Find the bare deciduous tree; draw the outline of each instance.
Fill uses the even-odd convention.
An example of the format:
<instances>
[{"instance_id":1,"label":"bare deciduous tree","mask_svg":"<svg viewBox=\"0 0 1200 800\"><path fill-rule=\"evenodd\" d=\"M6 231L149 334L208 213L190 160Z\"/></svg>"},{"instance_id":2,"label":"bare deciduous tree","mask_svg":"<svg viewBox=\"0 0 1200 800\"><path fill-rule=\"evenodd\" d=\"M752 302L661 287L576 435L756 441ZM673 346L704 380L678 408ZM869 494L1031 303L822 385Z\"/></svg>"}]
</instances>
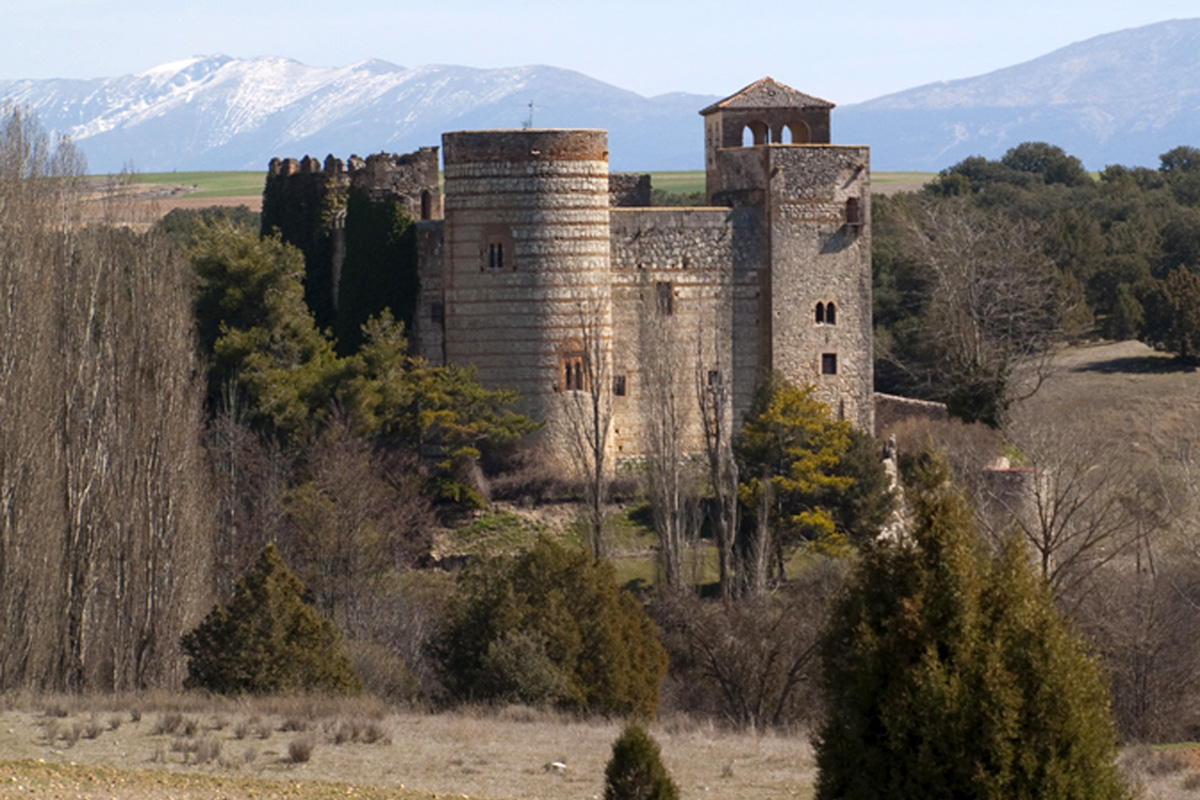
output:
<instances>
[{"instance_id":1,"label":"bare deciduous tree","mask_svg":"<svg viewBox=\"0 0 1200 800\"><path fill-rule=\"evenodd\" d=\"M1127 446L1095 437L1088 430L1059 419L1048 422L1044 419L1011 426L1009 435L1023 456L1026 467L992 472L990 480L981 484L984 529L1000 539L1013 527L1021 535L1037 561L1040 572L1060 597L1077 594L1094 573L1134 546L1139 530L1133 513L1138 503L1135 458Z\"/></svg>"},{"instance_id":2,"label":"bare deciduous tree","mask_svg":"<svg viewBox=\"0 0 1200 800\"><path fill-rule=\"evenodd\" d=\"M157 237L137 235L120 225L119 206L99 215L107 224L81 224L83 161L67 141L53 145L26 111L8 111L0 119L0 281L4 336L0 338L0 505L0 652L0 687L36 686L61 690L126 689L178 682L178 633L199 614L207 600L208 487L201 448L201 400L190 307L190 284L185 267Z\"/></svg>"},{"instance_id":3,"label":"bare deciduous tree","mask_svg":"<svg viewBox=\"0 0 1200 800\"><path fill-rule=\"evenodd\" d=\"M563 405L567 444L584 486L588 544L597 560L606 556L605 521L611 470L608 451L613 412L610 324L611 307L607 295L596 289L576 286L573 299L577 318L569 350L575 356L570 386L565 387Z\"/></svg>"},{"instance_id":4,"label":"bare deciduous tree","mask_svg":"<svg viewBox=\"0 0 1200 800\"><path fill-rule=\"evenodd\" d=\"M1049 373L1051 349L1066 337L1073 310L1083 302L1078 290L1072 288L1042 251L1032 223L1014 223L996 215L983 215L960 202L931 200L917 207L904 239L904 257L921 277L919 295L911 300L923 308L919 318L880 353L907 375L914 391L948 401L952 409L969 420L982 420L994 425L1003 421L1011 401L1035 392Z\"/></svg>"},{"instance_id":5,"label":"bare deciduous tree","mask_svg":"<svg viewBox=\"0 0 1200 800\"><path fill-rule=\"evenodd\" d=\"M699 523L699 490L696 463L687 451L685 441L688 412L692 410L690 396L691 370L679 370L686 349L681 341L671 316L655 314L644 305L641 346L643 418L647 426L646 435L649 451L646 466L655 530L658 537L658 558L663 584L674 589L682 586L684 579L684 555L694 543Z\"/></svg>"},{"instance_id":6,"label":"bare deciduous tree","mask_svg":"<svg viewBox=\"0 0 1200 800\"><path fill-rule=\"evenodd\" d=\"M733 434L732 389L729 366L720 364L717 356L722 350L714 340L706 357L704 338L698 338L696 358L696 393L704 439L704 453L712 499L711 519L718 559L720 594L725 601L733 596L736 571L733 546L739 525L738 470L733 451Z\"/></svg>"}]
</instances>

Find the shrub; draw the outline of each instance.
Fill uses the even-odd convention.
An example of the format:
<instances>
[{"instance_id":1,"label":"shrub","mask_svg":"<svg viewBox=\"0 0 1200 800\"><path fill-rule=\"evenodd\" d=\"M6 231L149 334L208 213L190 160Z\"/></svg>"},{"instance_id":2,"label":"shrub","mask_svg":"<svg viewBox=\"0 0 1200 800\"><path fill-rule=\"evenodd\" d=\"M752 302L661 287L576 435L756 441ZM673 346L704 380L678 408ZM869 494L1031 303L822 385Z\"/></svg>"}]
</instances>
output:
<instances>
[{"instance_id":1,"label":"shrub","mask_svg":"<svg viewBox=\"0 0 1200 800\"><path fill-rule=\"evenodd\" d=\"M823 681L830 711L817 739L818 798L936 797L1114 799L1129 795L1115 767L1116 736L1099 667L1079 638L1069 633L1049 593L1016 541L995 557L984 555L973 529L974 513L945 480L945 468L936 466L922 474L922 487L912 487L911 535L868 546L822 640Z\"/></svg>"},{"instance_id":2,"label":"shrub","mask_svg":"<svg viewBox=\"0 0 1200 800\"><path fill-rule=\"evenodd\" d=\"M445 689L454 701L547 702L567 709L604 714L636 714L653 717L657 710L659 685L668 663L655 628L636 599L618 588L611 564L597 562L584 550L570 550L543 538L524 554L475 563L461 574L445 622L431 646Z\"/></svg>"},{"instance_id":3,"label":"shrub","mask_svg":"<svg viewBox=\"0 0 1200 800\"><path fill-rule=\"evenodd\" d=\"M678 790L662 762L659 746L646 731L636 724L629 724L613 745L613 753L605 772L605 800L678 800Z\"/></svg>"},{"instance_id":4,"label":"shrub","mask_svg":"<svg viewBox=\"0 0 1200 800\"><path fill-rule=\"evenodd\" d=\"M289 760L293 763L307 763L311 758L314 745L311 739L307 737L301 737L290 742L288 746L288 752Z\"/></svg>"},{"instance_id":5,"label":"shrub","mask_svg":"<svg viewBox=\"0 0 1200 800\"><path fill-rule=\"evenodd\" d=\"M217 604L198 627L183 637L182 646L189 659L186 687L206 689L217 693L318 691L355 694L362 691L362 683L343 651L341 637L334 625L301 599L303 585L286 567L273 544L269 544L250 568L238 579L234 598L228 609Z\"/></svg>"}]
</instances>

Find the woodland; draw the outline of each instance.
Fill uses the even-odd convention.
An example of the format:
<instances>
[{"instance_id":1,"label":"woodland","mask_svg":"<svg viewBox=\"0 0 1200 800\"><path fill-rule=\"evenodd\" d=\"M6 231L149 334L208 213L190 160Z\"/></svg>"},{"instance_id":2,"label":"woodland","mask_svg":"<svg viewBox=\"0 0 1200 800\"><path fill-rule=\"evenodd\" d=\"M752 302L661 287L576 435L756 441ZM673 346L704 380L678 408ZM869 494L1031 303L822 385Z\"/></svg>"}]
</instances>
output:
<instances>
[{"instance_id":1,"label":"woodland","mask_svg":"<svg viewBox=\"0 0 1200 800\"><path fill-rule=\"evenodd\" d=\"M412 220L382 203L361 214L363 253L348 253L344 309L312 309L304 236L319 247L320 230L285 232L237 209L173 212L146 234L123 225L121 198L95 199L70 142L52 142L29 113L12 111L0 120L0 615L0 689L95 693L188 688L224 693L361 692L416 708L519 704L585 715L645 719L681 711L739 729L814 730L821 797L865 796L892 780L888 796L915 796L940 781L976 781L980 796L1123 796L1112 765L1117 742L1191 739L1200 725L1200 500L1186 443L1196 421L1177 419L1134 447L1084 428L1089 417L1034 405L1064 346L1134 338L1173 355L1172 369L1189 370L1200 346L1200 150L1182 146L1163 155L1160 169L1109 167L1096 176L1051 144L1023 143L998 160L966 159L917 192L872 199L878 390L947 403L953 419L897 424L895 491L875 439L833 419L807 388L769 376L738 431L712 430L705 454L655 458L602 484L573 483L529 460L521 443L540 424L515 412L513 393L480 387L470 367L429 365L407 351L403 298L385 308L365 289L374 270L411 268ZM931 743L899 778L893 766L911 743L943 741L951 733L980 743L981 756L951 764ZM622 559L649 564L648 578L618 579ZM565 524L547 524L547 510L566 511ZM1067 745L1077 762L1052 757Z\"/></svg>"}]
</instances>

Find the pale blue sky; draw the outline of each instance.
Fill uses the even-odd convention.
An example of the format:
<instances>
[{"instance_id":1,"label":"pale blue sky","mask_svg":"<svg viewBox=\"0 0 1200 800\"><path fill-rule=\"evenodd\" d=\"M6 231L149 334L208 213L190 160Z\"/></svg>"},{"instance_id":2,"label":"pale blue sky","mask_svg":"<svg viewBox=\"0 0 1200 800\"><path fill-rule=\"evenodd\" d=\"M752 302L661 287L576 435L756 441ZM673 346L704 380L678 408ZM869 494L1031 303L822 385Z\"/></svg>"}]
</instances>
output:
<instances>
[{"instance_id":1,"label":"pale blue sky","mask_svg":"<svg viewBox=\"0 0 1200 800\"><path fill-rule=\"evenodd\" d=\"M0 0L4 28L0 50L0 79L105 77L131 73L190 56L221 53L238 57L282 55L315 66L342 66L374 57L408 67L429 64L499 67L541 63L572 69L645 95L676 91L725 95L764 75L843 105L937 80L968 77L1015 64L1096 35L1169 19L1200 16L1198 0L957 0L742 1L568 0L431 0L422 4L405 0L190 0Z\"/></svg>"}]
</instances>

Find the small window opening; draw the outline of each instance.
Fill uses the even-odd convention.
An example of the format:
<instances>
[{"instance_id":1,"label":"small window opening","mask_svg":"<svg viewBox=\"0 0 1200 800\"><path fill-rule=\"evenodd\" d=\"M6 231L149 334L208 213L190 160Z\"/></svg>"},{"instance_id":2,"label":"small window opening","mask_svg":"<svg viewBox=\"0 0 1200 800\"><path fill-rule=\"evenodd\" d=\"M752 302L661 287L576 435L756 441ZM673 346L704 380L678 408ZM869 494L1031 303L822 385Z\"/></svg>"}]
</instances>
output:
<instances>
[{"instance_id":1,"label":"small window opening","mask_svg":"<svg viewBox=\"0 0 1200 800\"><path fill-rule=\"evenodd\" d=\"M578 355L569 355L561 357L562 390L569 391L580 391L585 388L586 376L583 368L584 358Z\"/></svg>"},{"instance_id":2,"label":"small window opening","mask_svg":"<svg viewBox=\"0 0 1200 800\"><path fill-rule=\"evenodd\" d=\"M432 200L430 192L427 190L423 190L420 199L420 216L421 220L430 220L432 213Z\"/></svg>"},{"instance_id":3,"label":"small window opening","mask_svg":"<svg viewBox=\"0 0 1200 800\"><path fill-rule=\"evenodd\" d=\"M721 385L722 381L720 370L709 370L707 376L707 386L713 387Z\"/></svg>"},{"instance_id":4,"label":"small window opening","mask_svg":"<svg viewBox=\"0 0 1200 800\"><path fill-rule=\"evenodd\" d=\"M613 392L614 396L626 396L626 375L615 375L613 383Z\"/></svg>"},{"instance_id":5,"label":"small window opening","mask_svg":"<svg viewBox=\"0 0 1200 800\"><path fill-rule=\"evenodd\" d=\"M496 258L495 269L504 269L504 252L503 243L496 244Z\"/></svg>"},{"instance_id":6,"label":"small window opening","mask_svg":"<svg viewBox=\"0 0 1200 800\"><path fill-rule=\"evenodd\" d=\"M837 375L837 353L824 353L821 357L821 371L823 375Z\"/></svg>"},{"instance_id":7,"label":"small window opening","mask_svg":"<svg viewBox=\"0 0 1200 800\"><path fill-rule=\"evenodd\" d=\"M673 314L673 286L671 282L656 282L656 306L658 314L662 316L669 316Z\"/></svg>"},{"instance_id":8,"label":"small window opening","mask_svg":"<svg viewBox=\"0 0 1200 800\"><path fill-rule=\"evenodd\" d=\"M836 305L831 301L826 305L825 314L825 324L832 325L836 325Z\"/></svg>"},{"instance_id":9,"label":"small window opening","mask_svg":"<svg viewBox=\"0 0 1200 800\"><path fill-rule=\"evenodd\" d=\"M859 198L855 197L851 197L846 199L845 208L845 223L848 228L855 229L859 229L863 226L862 213Z\"/></svg>"},{"instance_id":10,"label":"small window opening","mask_svg":"<svg viewBox=\"0 0 1200 800\"><path fill-rule=\"evenodd\" d=\"M825 320L825 306L823 302L818 302L815 307L815 324L824 324Z\"/></svg>"}]
</instances>

